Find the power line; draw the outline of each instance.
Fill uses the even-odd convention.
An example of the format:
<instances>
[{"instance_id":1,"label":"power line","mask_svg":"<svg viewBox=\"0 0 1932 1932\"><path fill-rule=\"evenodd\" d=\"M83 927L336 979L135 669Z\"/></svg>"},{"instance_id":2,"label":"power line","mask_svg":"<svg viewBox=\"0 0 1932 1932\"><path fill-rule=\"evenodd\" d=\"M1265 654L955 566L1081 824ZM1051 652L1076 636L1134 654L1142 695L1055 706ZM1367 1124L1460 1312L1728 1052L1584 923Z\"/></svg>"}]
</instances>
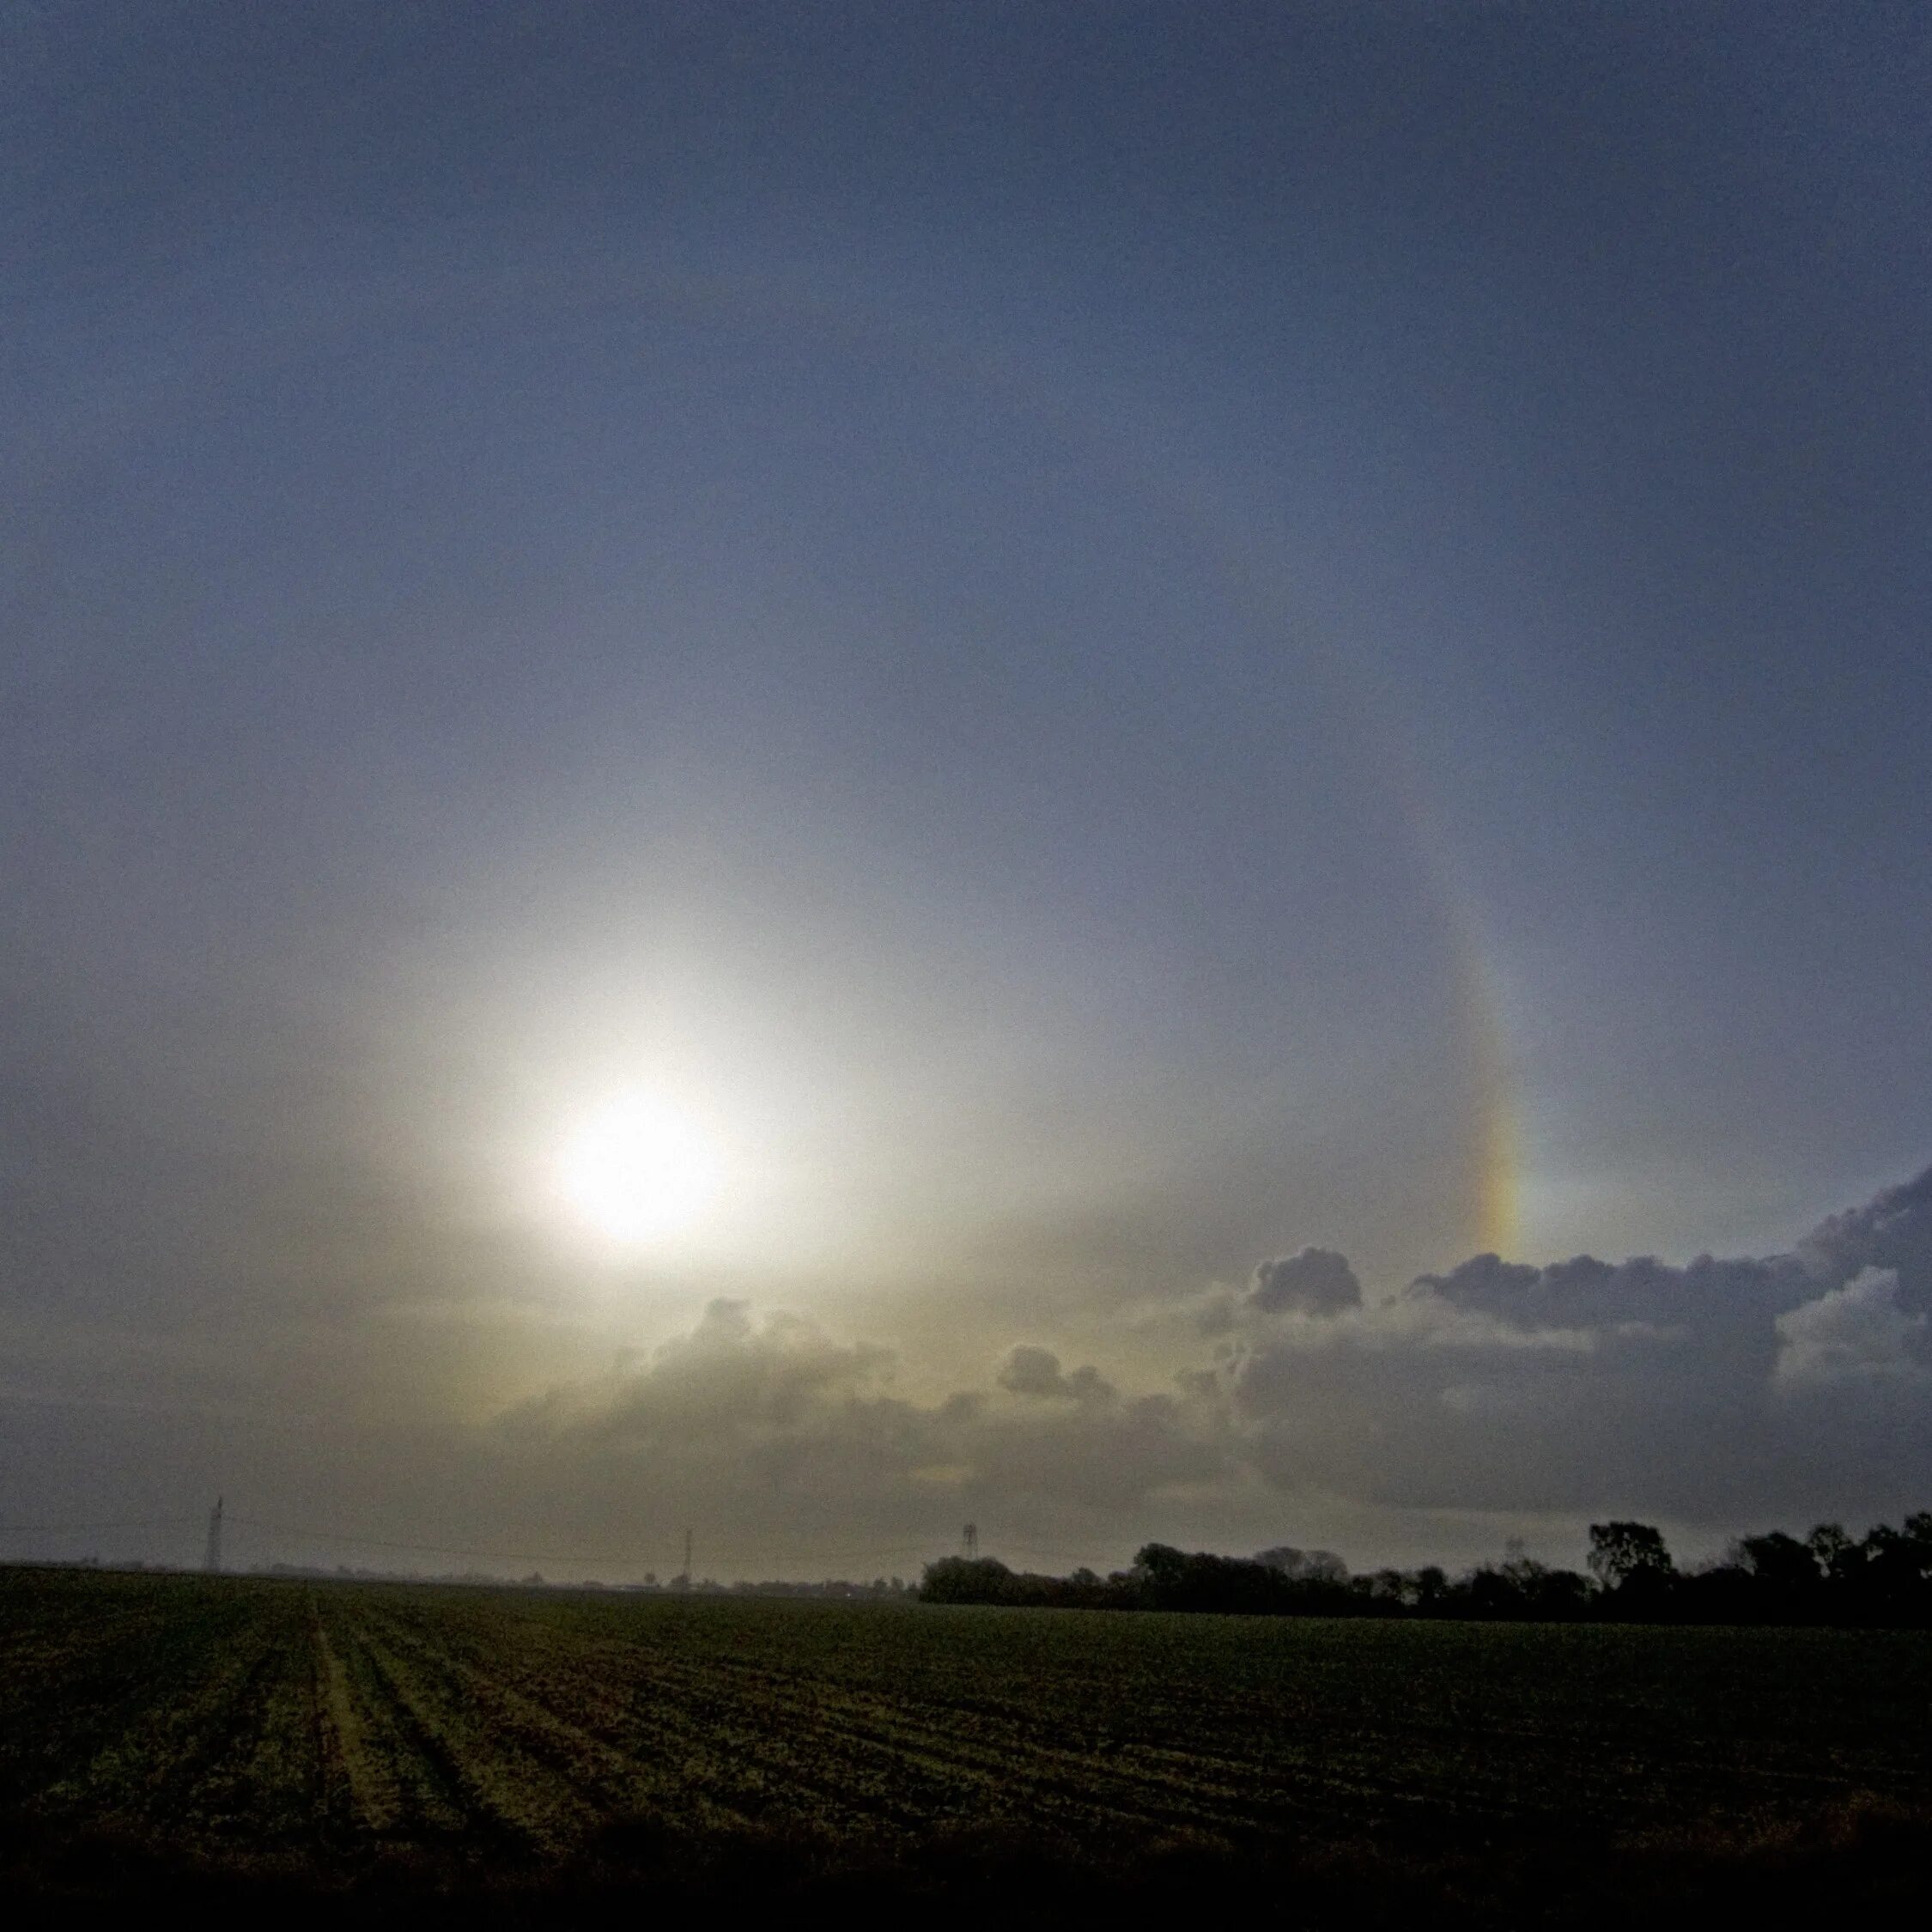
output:
<instances>
[{"instance_id":1,"label":"power line","mask_svg":"<svg viewBox=\"0 0 1932 1932\"><path fill-rule=\"evenodd\" d=\"M171 1528L201 1521L198 1516L177 1516L100 1522L0 1525L0 1535L61 1534Z\"/></svg>"},{"instance_id":2,"label":"power line","mask_svg":"<svg viewBox=\"0 0 1932 1932\"><path fill-rule=\"evenodd\" d=\"M378 1538L268 1522L262 1520L236 1516L227 1519L232 1523L257 1531L310 1540L425 1555L438 1555L497 1561L547 1563L554 1565L633 1564L639 1560L638 1551L562 1555L553 1553L493 1550L427 1544Z\"/></svg>"},{"instance_id":3,"label":"power line","mask_svg":"<svg viewBox=\"0 0 1932 1932\"><path fill-rule=\"evenodd\" d=\"M449 1556L475 1559L547 1564L554 1567L580 1564L634 1564L641 1559L637 1550L568 1554L440 1546L350 1534L230 1516L225 1520L230 1525L292 1538L415 1554ZM854 1560L859 1558L885 1558L918 1555L931 1551L931 1544L885 1549L876 1547L816 1552L800 1561Z\"/></svg>"},{"instance_id":4,"label":"power line","mask_svg":"<svg viewBox=\"0 0 1932 1932\"><path fill-rule=\"evenodd\" d=\"M407 1554L564 1566L586 1565L634 1565L641 1560L637 1549L563 1554L431 1544L295 1525L226 1514L223 1525L293 1539ZM0 1536L58 1535L173 1528L206 1520L196 1516L177 1516L104 1522L0 1525ZM933 1555L934 1542L891 1546L860 1546L817 1548L778 1560L807 1563L844 1562L889 1562ZM1016 1554L1064 1560L1063 1552L1009 1543L1003 1546Z\"/></svg>"},{"instance_id":5,"label":"power line","mask_svg":"<svg viewBox=\"0 0 1932 1932\"><path fill-rule=\"evenodd\" d=\"M509 1561L547 1561L556 1564L583 1563L631 1563L638 1559L636 1550L588 1555L561 1556L465 1548L388 1540L273 1522L236 1516L223 1516L225 1525L299 1539L418 1554L435 1554ZM205 1520L197 1516L182 1516L106 1522L0 1525L0 1535L56 1535L178 1528ZM212 1532L215 1519L206 1519Z\"/></svg>"},{"instance_id":6,"label":"power line","mask_svg":"<svg viewBox=\"0 0 1932 1932\"><path fill-rule=\"evenodd\" d=\"M815 1548L806 1555L792 1560L808 1561L852 1561L879 1559L893 1559L908 1557L931 1556L934 1546L931 1542L913 1546L903 1546L893 1548L884 1548L875 1546L827 1550Z\"/></svg>"}]
</instances>

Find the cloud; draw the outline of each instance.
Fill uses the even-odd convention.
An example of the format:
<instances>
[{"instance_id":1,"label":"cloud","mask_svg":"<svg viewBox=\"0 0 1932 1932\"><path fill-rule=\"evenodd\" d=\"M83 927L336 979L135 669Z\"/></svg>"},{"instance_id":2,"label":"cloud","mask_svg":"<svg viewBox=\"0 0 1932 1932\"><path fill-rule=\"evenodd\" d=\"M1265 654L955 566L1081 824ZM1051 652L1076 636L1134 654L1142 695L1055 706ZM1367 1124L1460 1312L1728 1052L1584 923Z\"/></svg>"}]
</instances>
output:
<instances>
[{"instance_id":1,"label":"cloud","mask_svg":"<svg viewBox=\"0 0 1932 1932\"><path fill-rule=\"evenodd\" d=\"M738 1511L779 1496L908 1503L928 1512L935 1483L963 1498L1108 1510L1131 1509L1168 1485L1207 1481L1228 1471L1217 1413L1177 1389L1126 1397L1090 1365L1066 1372L1050 1350L1024 1344L1009 1352L990 1389L965 1388L923 1403L892 1393L896 1357L875 1345L840 1343L811 1321L777 1313L758 1320L743 1301L718 1300L690 1333L663 1346L646 1364L627 1365L594 1381L561 1387L500 1417L498 1431L566 1463L617 1461L651 1470L658 1484L731 1495Z\"/></svg>"},{"instance_id":2,"label":"cloud","mask_svg":"<svg viewBox=\"0 0 1932 1932\"><path fill-rule=\"evenodd\" d=\"M1341 1255L1315 1248L1261 1265L1245 1288L1177 1296L1164 1360L1139 1392L1034 1342L1014 1345L982 1380L915 1399L901 1392L892 1350L834 1337L813 1322L723 1300L649 1358L553 1391L500 1419L498 1434L545 1460L554 1479L699 1498L739 1522L793 1525L837 1519L890 1526L963 1520L1050 1526L1083 1545L1132 1544L1188 1519L1251 1522L1267 1543L1320 1507L1366 1522L1424 1512L1585 1519L1608 1510L1735 1528L1821 1516L1891 1515L1932 1498L1932 1315L1909 1304L1907 1284L1932 1249L1932 1190L1917 1182L1830 1221L1783 1255L1672 1262L1580 1256L1539 1267L1483 1255L1371 1300Z\"/></svg>"},{"instance_id":3,"label":"cloud","mask_svg":"<svg viewBox=\"0 0 1932 1932\"><path fill-rule=\"evenodd\" d=\"M1051 1400L1068 1400L1105 1406L1117 1398L1117 1390L1091 1365L1078 1368L1069 1376L1063 1373L1057 1356L1043 1347L1022 1344L1012 1350L996 1376L999 1387L1011 1394Z\"/></svg>"},{"instance_id":4,"label":"cloud","mask_svg":"<svg viewBox=\"0 0 1932 1932\"><path fill-rule=\"evenodd\" d=\"M1220 1340L1212 1378L1251 1467L1290 1493L1329 1492L1382 1507L1565 1512L1617 1508L1708 1521L1911 1506L1932 1486L1932 1325L1908 1284L1932 1279L1932 1175L1829 1220L1782 1255L1670 1263L1646 1255L1612 1263L1586 1255L1540 1267L1482 1254L1384 1300L1344 1305L1340 1292L1223 1295L1203 1328Z\"/></svg>"},{"instance_id":5,"label":"cloud","mask_svg":"<svg viewBox=\"0 0 1932 1932\"><path fill-rule=\"evenodd\" d=\"M1253 1307L1268 1314L1294 1310L1318 1316L1328 1315L1360 1306L1363 1299L1359 1283L1347 1259L1336 1251L1310 1246L1292 1255L1266 1261L1256 1269L1247 1299Z\"/></svg>"},{"instance_id":6,"label":"cloud","mask_svg":"<svg viewBox=\"0 0 1932 1932\"><path fill-rule=\"evenodd\" d=\"M744 1301L714 1300L691 1331L664 1345L645 1364L620 1366L602 1377L556 1388L500 1418L499 1432L562 1467L627 1467L681 1495L857 1498L878 1495L888 1473L946 1461L945 1417L897 1397L889 1387L897 1363L892 1352L875 1345L836 1342L812 1322L781 1313L756 1319Z\"/></svg>"},{"instance_id":7,"label":"cloud","mask_svg":"<svg viewBox=\"0 0 1932 1932\"><path fill-rule=\"evenodd\" d=\"M1911 1312L1932 1311L1932 1168L1911 1181L1882 1192L1868 1204L1828 1218L1797 1243L1796 1258L1821 1281L1844 1283L1866 1268L1888 1269L1897 1276L1899 1305Z\"/></svg>"},{"instance_id":8,"label":"cloud","mask_svg":"<svg viewBox=\"0 0 1932 1932\"><path fill-rule=\"evenodd\" d=\"M1784 1383L1854 1382L1867 1377L1920 1376L1925 1374L1929 1323L1925 1314L1910 1315L1899 1304L1898 1273L1890 1269L1868 1268L1846 1285L1777 1317L1775 1323L1781 1346L1775 1374Z\"/></svg>"},{"instance_id":9,"label":"cloud","mask_svg":"<svg viewBox=\"0 0 1932 1932\"><path fill-rule=\"evenodd\" d=\"M1815 1291L1815 1282L1795 1257L1719 1261L1706 1255L1681 1267L1645 1255L1613 1264L1584 1255L1542 1267L1504 1262L1493 1254L1482 1254L1443 1275L1424 1275L1409 1287L1407 1297L1486 1314L1513 1328L1530 1333L1560 1327L1592 1328L1641 1324L1658 1329L1681 1329L1716 1322L1754 1326L1767 1314L1794 1305Z\"/></svg>"}]
</instances>

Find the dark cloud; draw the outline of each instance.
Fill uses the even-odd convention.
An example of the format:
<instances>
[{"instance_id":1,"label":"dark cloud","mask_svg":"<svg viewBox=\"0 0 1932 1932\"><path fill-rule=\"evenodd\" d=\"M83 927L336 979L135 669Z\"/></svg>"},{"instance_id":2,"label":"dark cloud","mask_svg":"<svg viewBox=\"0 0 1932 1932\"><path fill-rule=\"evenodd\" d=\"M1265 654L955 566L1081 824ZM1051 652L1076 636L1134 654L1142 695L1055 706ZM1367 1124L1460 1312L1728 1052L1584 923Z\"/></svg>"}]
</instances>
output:
<instances>
[{"instance_id":1,"label":"dark cloud","mask_svg":"<svg viewBox=\"0 0 1932 1932\"><path fill-rule=\"evenodd\" d=\"M1398 1297L1315 1320L1247 1297L1229 1325L1217 1376L1255 1465L1273 1481L1410 1506L1571 1511L1620 1506L1698 1520L1907 1507L1932 1484L1932 1335L1908 1284L1932 1269L1932 1176L1924 1176L1826 1223L1785 1255L1672 1264L1648 1256L1612 1264L1585 1255L1539 1268L1482 1255L1443 1274L1422 1276Z\"/></svg>"},{"instance_id":2,"label":"dark cloud","mask_svg":"<svg viewBox=\"0 0 1932 1932\"><path fill-rule=\"evenodd\" d=\"M998 1386L1010 1393L1046 1400L1072 1400L1095 1406L1107 1406L1117 1400L1117 1390L1091 1365L1081 1366L1070 1375L1062 1372L1059 1359L1052 1352L1036 1346L1020 1345L1011 1351L997 1376Z\"/></svg>"},{"instance_id":3,"label":"dark cloud","mask_svg":"<svg viewBox=\"0 0 1932 1932\"><path fill-rule=\"evenodd\" d=\"M1315 1315L1334 1315L1361 1305L1363 1297L1358 1281L1346 1258L1336 1251L1309 1246L1290 1256L1263 1262L1255 1271L1248 1298L1253 1306L1268 1314L1292 1309Z\"/></svg>"},{"instance_id":4,"label":"dark cloud","mask_svg":"<svg viewBox=\"0 0 1932 1932\"><path fill-rule=\"evenodd\" d=\"M896 1359L890 1350L835 1341L813 1323L781 1314L756 1321L743 1301L714 1301L693 1331L662 1346L644 1365L623 1368L596 1382L559 1388L501 1417L500 1432L564 1461L620 1459L649 1466L659 1480L700 1487L744 1507L748 1499L781 1494L894 1501L927 1510L949 1493L965 1504L1038 1503L1107 1511L1134 1508L1166 1486L1212 1480L1230 1467L1218 1408L1166 1392L1127 1398L1090 1365L1065 1373L1052 1352L1031 1345L1013 1348L998 1371L995 1390L964 1389L922 1403L891 1393Z\"/></svg>"},{"instance_id":5,"label":"dark cloud","mask_svg":"<svg viewBox=\"0 0 1932 1932\"><path fill-rule=\"evenodd\" d=\"M888 1392L895 1358L880 1346L836 1343L813 1323L779 1313L756 1321L743 1300L714 1300L692 1331L662 1346L643 1366L623 1366L599 1380L557 1388L502 1417L500 1429L526 1444L564 1449L568 1458L612 1459L650 1468L699 1491L749 1486L765 1491L861 1496L878 1488L880 1472L915 1468L943 1459L944 1412L920 1409Z\"/></svg>"},{"instance_id":6,"label":"dark cloud","mask_svg":"<svg viewBox=\"0 0 1932 1932\"><path fill-rule=\"evenodd\" d=\"M1410 1297L1483 1313L1523 1332L1642 1322L1661 1325L1734 1320L1753 1322L1762 1314L1796 1304L1815 1291L1815 1283L1794 1257L1721 1261L1704 1255L1681 1267L1644 1255L1613 1264L1585 1255L1543 1267L1505 1262L1492 1253L1467 1261L1446 1274L1421 1276L1408 1291Z\"/></svg>"},{"instance_id":7,"label":"dark cloud","mask_svg":"<svg viewBox=\"0 0 1932 1932\"><path fill-rule=\"evenodd\" d=\"M1909 1310L1932 1309L1932 1168L1915 1179L1882 1192L1867 1204L1828 1218L1797 1243L1797 1257L1820 1279L1845 1283L1866 1267L1889 1269L1896 1274L1899 1303Z\"/></svg>"}]
</instances>

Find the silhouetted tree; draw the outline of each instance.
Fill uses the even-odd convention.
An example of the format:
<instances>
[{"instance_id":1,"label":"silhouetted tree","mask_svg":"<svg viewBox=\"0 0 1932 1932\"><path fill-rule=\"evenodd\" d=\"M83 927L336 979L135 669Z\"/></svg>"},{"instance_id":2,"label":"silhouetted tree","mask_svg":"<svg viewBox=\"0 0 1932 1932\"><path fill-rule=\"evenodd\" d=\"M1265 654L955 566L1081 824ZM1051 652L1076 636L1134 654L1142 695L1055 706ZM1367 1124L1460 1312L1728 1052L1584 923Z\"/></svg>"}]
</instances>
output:
<instances>
[{"instance_id":1,"label":"silhouetted tree","mask_svg":"<svg viewBox=\"0 0 1932 1932\"><path fill-rule=\"evenodd\" d=\"M1582 1614L1589 1600L1589 1584L1580 1573L1554 1568L1527 1555L1520 1539L1510 1539L1502 1563L1478 1566L1447 1591L1440 1604L1451 1613L1517 1620L1568 1620Z\"/></svg>"},{"instance_id":2,"label":"silhouetted tree","mask_svg":"<svg viewBox=\"0 0 1932 1932\"><path fill-rule=\"evenodd\" d=\"M1825 1580L1841 1586L1852 1581L1863 1558L1860 1546L1837 1522L1816 1524L1804 1540L1817 1569Z\"/></svg>"},{"instance_id":3,"label":"silhouetted tree","mask_svg":"<svg viewBox=\"0 0 1932 1932\"><path fill-rule=\"evenodd\" d=\"M1378 1609L1405 1609L1413 1607L1416 1601L1413 1578L1398 1569L1388 1567L1354 1578L1354 1586L1358 1594Z\"/></svg>"},{"instance_id":4,"label":"silhouetted tree","mask_svg":"<svg viewBox=\"0 0 1932 1932\"><path fill-rule=\"evenodd\" d=\"M1347 1565L1339 1555L1327 1550L1305 1550L1291 1546L1280 1546L1259 1552L1255 1561L1294 1581L1340 1583L1348 1577Z\"/></svg>"},{"instance_id":5,"label":"silhouetted tree","mask_svg":"<svg viewBox=\"0 0 1932 1932\"><path fill-rule=\"evenodd\" d=\"M1656 1527L1624 1520L1590 1526L1589 1568L1602 1588L1595 1593L1584 1576L1535 1560L1513 1539L1500 1563L1479 1566L1453 1583L1434 1564L1411 1571L1388 1568L1350 1578L1340 1559L1282 1546L1247 1559L1151 1543L1140 1549L1132 1567L1102 1578L1085 1568L1063 1577L1014 1571L994 1558L947 1558L927 1566L919 1593L925 1601L1279 1615L1425 1616L1556 1620L1589 1617L1719 1623L1791 1621L1932 1625L1932 1512L1917 1512L1898 1529L1880 1523L1856 1541L1837 1523L1819 1524L1802 1540L1779 1530L1742 1539L1725 1559L1680 1575Z\"/></svg>"},{"instance_id":6,"label":"silhouetted tree","mask_svg":"<svg viewBox=\"0 0 1932 1932\"><path fill-rule=\"evenodd\" d=\"M1658 1528L1630 1520L1589 1525L1590 1548L1587 1561L1590 1572L1607 1590L1618 1590L1632 1583L1657 1584L1674 1575L1674 1565Z\"/></svg>"},{"instance_id":7,"label":"silhouetted tree","mask_svg":"<svg viewBox=\"0 0 1932 1932\"><path fill-rule=\"evenodd\" d=\"M985 1603L1006 1601L1013 1575L1007 1565L991 1557L971 1558L948 1557L926 1565L919 1593L923 1601L952 1603Z\"/></svg>"},{"instance_id":8,"label":"silhouetted tree","mask_svg":"<svg viewBox=\"0 0 1932 1932\"><path fill-rule=\"evenodd\" d=\"M1923 1623L1932 1619L1932 1513L1918 1512L1908 1516L1899 1529L1883 1524L1873 1527L1862 1543L1857 1585L1861 1620L1873 1622Z\"/></svg>"},{"instance_id":9,"label":"silhouetted tree","mask_svg":"<svg viewBox=\"0 0 1932 1932\"><path fill-rule=\"evenodd\" d=\"M1808 1545L1780 1530L1741 1539L1736 1547L1743 1564L1763 1586L1790 1595L1806 1595L1820 1579L1818 1562Z\"/></svg>"}]
</instances>

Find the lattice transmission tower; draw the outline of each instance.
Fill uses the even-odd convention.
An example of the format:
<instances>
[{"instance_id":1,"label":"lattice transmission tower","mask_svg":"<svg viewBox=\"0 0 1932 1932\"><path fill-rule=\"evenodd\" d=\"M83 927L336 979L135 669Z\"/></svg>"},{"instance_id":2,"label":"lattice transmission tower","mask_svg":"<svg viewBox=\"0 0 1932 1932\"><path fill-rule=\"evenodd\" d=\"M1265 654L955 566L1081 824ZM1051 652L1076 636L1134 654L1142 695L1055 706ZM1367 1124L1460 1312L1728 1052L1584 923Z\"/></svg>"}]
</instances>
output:
<instances>
[{"instance_id":1,"label":"lattice transmission tower","mask_svg":"<svg viewBox=\"0 0 1932 1932\"><path fill-rule=\"evenodd\" d=\"M204 1564L204 1571L210 1574L220 1573L222 1563L222 1537L223 1512L223 1498L219 1496L210 1516Z\"/></svg>"}]
</instances>

